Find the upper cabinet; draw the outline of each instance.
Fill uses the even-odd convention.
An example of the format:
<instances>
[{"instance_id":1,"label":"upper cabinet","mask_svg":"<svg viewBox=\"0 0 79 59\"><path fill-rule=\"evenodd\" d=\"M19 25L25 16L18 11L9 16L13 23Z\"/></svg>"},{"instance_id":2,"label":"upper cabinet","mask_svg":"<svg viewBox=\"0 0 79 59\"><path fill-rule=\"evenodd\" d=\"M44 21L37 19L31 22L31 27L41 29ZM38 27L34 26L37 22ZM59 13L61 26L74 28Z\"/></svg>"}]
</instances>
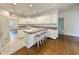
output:
<instances>
[{"instance_id":1,"label":"upper cabinet","mask_svg":"<svg viewBox=\"0 0 79 59\"><path fill-rule=\"evenodd\" d=\"M52 14L52 15L40 16L41 17L31 18L27 18L27 19L22 21L22 22L25 21L24 23L31 24L57 24L58 23L58 19L56 14Z\"/></svg>"},{"instance_id":2,"label":"upper cabinet","mask_svg":"<svg viewBox=\"0 0 79 59\"><path fill-rule=\"evenodd\" d=\"M58 13L59 12L55 11L50 14L43 15L38 17L30 18L19 18L19 23L22 24L58 24Z\"/></svg>"},{"instance_id":3,"label":"upper cabinet","mask_svg":"<svg viewBox=\"0 0 79 59\"><path fill-rule=\"evenodd\" d=\"M42 17L37 17L36 20L37 22L36 23L40 24L45 23L43 24L49 23L49 17L47 16L40 16Z\"/></svg>"},{"instance_id":4,"label":"upper cabinet","mask_svg":"<svg viewBox=\"0 0 79 59\"><path fill-rule=\"evenodd\" d=\"M51 14L53 15L49 15L49 22L52 23L58 24L58 15L56 14Z\"/></svg>"}]
</instances>

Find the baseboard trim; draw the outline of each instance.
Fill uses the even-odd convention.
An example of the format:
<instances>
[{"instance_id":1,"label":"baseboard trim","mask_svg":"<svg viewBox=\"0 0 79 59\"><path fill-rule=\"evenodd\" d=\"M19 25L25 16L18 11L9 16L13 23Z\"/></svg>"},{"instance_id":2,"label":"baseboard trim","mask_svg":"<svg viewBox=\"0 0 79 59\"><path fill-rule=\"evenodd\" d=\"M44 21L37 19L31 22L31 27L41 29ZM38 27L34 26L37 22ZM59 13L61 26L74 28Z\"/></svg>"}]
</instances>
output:
<instances>
[{"instance_id":1,"label":"baseboard trim","mask_svg":"<svg viewBox=\"0 0 79 59\"><path fill-rule=\"evenodd\" d=\"M79 38L78 36L66 35L63 36L67 36Z\"/></svg>"}]
</instances>

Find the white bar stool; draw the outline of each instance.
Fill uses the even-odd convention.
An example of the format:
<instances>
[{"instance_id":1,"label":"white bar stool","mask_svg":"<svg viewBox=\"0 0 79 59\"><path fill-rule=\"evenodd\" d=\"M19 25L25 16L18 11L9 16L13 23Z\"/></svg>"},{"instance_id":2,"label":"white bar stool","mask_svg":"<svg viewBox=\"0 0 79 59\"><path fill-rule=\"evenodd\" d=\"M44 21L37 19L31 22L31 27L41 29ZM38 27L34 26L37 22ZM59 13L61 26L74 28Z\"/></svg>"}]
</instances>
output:
<instances>
[{"instance_id":1,"label":"white bar stool","mask_svg":"<svg viewBox=\"0 0 79 59\"><path fill-rule=\"evenodd\" d=\"M37 46L38 48L40 44L40 42L39 42L41 38L40 39L40 35L36 35L35 37Z\"/></svg>"}]
</instances>

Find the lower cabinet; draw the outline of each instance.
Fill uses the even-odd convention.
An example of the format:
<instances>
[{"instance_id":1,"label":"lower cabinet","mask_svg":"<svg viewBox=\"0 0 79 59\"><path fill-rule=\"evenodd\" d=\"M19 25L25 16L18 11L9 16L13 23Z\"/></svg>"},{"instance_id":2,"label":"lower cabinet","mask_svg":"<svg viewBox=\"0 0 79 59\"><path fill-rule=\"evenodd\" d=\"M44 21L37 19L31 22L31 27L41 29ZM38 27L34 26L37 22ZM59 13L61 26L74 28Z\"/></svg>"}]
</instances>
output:
<instances>
[{"instance_id":1,"label":"lower cabinet","mask_svg":"<svg viewBox=\"0 0 79 59\"><path fill-rule=\"evenodd\" d=\"M22 39L24 37L24 33L23 30L18 30L17 33L18 31L17 35L18 39Z\"/></svg>"},{"instance_id":2,"label":"lower cabinet","mask_svg":"<svg viewBox=\"0 0 79 59\"><path fill-rule=\"evenodd\" d=\"M32 47L35 43L35 40L34 35L29 34L27 34L27 36L25 36L24 40L25 38L26 47L28 48Z\"/></svg>"},{"instance_id":3,"label":"lower cabinet","mask_svg":"<svg viewBox=\"0 0 79 59\"><path fill-rule=\"evenodd\" d=\"M55 39L58 37L58 30L48 29L47 32L47 37L49 37Z\"/></svg>"}]
</instances>

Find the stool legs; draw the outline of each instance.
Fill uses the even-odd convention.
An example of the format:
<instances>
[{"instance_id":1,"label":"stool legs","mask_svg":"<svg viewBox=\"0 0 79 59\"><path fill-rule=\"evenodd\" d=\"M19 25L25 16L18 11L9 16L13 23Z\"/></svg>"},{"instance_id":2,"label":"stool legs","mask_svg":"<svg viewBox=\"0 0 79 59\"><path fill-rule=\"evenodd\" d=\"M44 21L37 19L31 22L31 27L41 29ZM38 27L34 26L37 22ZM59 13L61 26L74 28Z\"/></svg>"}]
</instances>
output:
<instances>
[{"instance_id":1,"label":"stool legs","mask_svg":"<svg viewBox=\"0 0 79 59\"><path fill-rule=\"evenodd\" d=\"M42 46L42 40L39 41Z\"/></svg>"},{"instance_id":2,"label":"stool legs","mask_svg":"<svg viewBox=\"0 0 79 59\"><path fill-rule=\"evenodd\" d=\"M44 44L44 43L47 39L46 35L42 34L44 35L40 35L38 41L40 42L37 42L37 47L38 47L43 44Z\"/></svg>"},{"instance_id":3,"label":"stool legs","mask_svg":"<svg viewBox=\"0 0 79 59\"><path fill-rule=\"evenodd\" d=\"M37 44L37 47L39 47L39 41Z\"/></svg>"}]
</instances>

